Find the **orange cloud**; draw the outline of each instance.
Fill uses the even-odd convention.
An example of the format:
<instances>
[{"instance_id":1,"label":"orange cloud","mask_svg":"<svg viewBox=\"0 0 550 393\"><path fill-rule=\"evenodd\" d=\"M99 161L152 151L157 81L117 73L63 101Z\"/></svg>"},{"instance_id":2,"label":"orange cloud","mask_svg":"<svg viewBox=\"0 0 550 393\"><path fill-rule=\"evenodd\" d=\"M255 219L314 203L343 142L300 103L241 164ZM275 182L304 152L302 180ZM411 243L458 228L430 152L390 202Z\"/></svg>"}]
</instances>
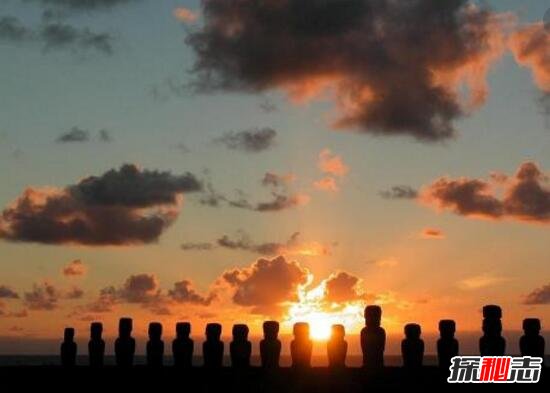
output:
<instances>
[{"instance_id":1,"label":"orange cloud","mask_svg":"<svg viewBox=\"0 0 550 393\"><path fill-rule=\"evenodd\" d=\"M445 235L442 230L435 228L424 228L421 233L421 237L425 239L444 239Z\"/></svg>"},{"instance_id":2,"label":"orange cloud","mask_svg":"<svg viewBox=\"0 0 550 393\"><path fill-rule=\"evenodd\" d=\"M445 177L438 179L423 189L420 199L426 204L464 216L477 218L500 219L513 219L521 221L543 224L550 224L550 184L549 179L534 162L525 162L518 169L515 175L511 177L504 183L500 181L463 178L453 179ZM496 189L502 189L501 196Z\"/></svg>"},{"instance_id":3,"label":"orange cloud","mask_svg":"<svg viewBox=\"0 0 550 393\"><path fill-rule=\"evenodd\" d=\"M511 34L509 41L510 48L517 62L521 65L531 69L535 83L544 93L550 93L550 34L545 28L543 22L538 22L523 27Z\"/></svg>"},{"instance_id":4,"label":"orange cloud","mask_svg":"<svg viewBox=\"0 0 550 393\"><path fill-rule=\"evenodd\" d=\"M313 183L313 184L315 188L322 191L333 192L338 192L339 188L336 181L333 177L325 177Z\"/></svg>"},{"instance_id":5,"label":"orange cloud","mask_svg":"<svg viewBox=\"0 0 550 393\"><path fill-rule=\"evenodd\" d=\"M349 171L349 167L345 164L340 156L332 153L328 148L324 148L319 154L318 161L318 167L323 173L333 175L339 177L346 175Z\"/></svg>"},{"instance_id":6,"label":"orange cloud","mask_svg":"<svg viewBox=\"0 0 550 393\"><path fill-rule=\"evenodd\" d=\"M184 7L177 7L173 12L174 16L179 20L186 23L191 23L195 22L198 18L198 14L189 9Z\"/></svg>"},{"instance_id":7,"label":"orange cloud","mask_svg":"<svg viewBox=\"0 0 550 393\"><path fill-rule=\"evenodd\" d=\"M68 276L80 276L85 275L87 271L87 267L84 264L80 259L79 259L71 261L68 265L64 267L62 271L63 275Z\"/></svg>"}]
</instances>

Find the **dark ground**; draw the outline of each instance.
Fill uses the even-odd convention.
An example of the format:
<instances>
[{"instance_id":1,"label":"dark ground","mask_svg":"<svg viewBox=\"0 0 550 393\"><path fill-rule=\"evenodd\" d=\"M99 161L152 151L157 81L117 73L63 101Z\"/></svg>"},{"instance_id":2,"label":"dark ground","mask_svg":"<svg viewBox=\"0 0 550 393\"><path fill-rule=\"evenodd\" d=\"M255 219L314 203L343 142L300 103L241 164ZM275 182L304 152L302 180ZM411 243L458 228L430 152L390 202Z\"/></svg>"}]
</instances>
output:
<instances>
[{"instance_id":1,"label":"dark ground","mask_svg":"<svg viewBox=\"0 0 550 393\"><path fill-rule=\"evenodd\" d=\"M461 392L482 391L511 391L526 392L531 391L550 392L550 371L546 367L538 384L447 384L446 379L436 367L425 367L411 376L400 367L387 367L381 375L376 376L368 375L362 368L348 368L336 371L320 367L302 371L285 368L270 372L255 367L245 370L235 370L227 367L216 371L199 368L195 368L186 371L168 367L153 369L143 366L137 366L131 369L121 369L114 367L107 367L100 369L92 369L88 367L77 367L70 370L55 366L33 367L15 366L0 368L0 385L3 392L37 390L47 392L72 391L118 392L125 393L143 391L164 393L169 391L178 392L236 392L249 393L256 392L283 393L287 392L306 393L322 393L327 392L341 393L391 391L406 392L457 391Z\"/></svg>"}]
</instances>

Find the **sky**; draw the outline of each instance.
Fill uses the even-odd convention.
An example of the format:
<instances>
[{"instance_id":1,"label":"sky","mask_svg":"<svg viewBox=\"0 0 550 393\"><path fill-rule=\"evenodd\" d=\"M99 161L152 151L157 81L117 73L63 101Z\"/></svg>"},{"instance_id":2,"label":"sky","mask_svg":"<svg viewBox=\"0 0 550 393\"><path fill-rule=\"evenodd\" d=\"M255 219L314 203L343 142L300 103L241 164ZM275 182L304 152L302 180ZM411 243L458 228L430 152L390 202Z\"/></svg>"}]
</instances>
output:
<instances>
[{"instance_id":1,"label":"sky","mask_svg":"<svg viewBox=\"0 0 550 393\"><path fill-rule=\"evenodd\" d=\"M85 337L90 321L103 320L107 335L114 336L119 316L132 316L136 322L136 334L143 335L149 321L162 321L169 335L175 321L192 321L194 335L201 337L206 322L221 321L228 333L233 323L249 323L252 335L260 335L263 320L280 320L282 332L290 333L293 322L309 321L314 338L326 339L332 323L343 323L349 335L360 332L365 304L381 304L385 329L392 334L401 334L404 323L419 322L425 332L436 332L439 319L455 318L459 331L480 331L482 305L492 303L503 306L505 330L520 330L523 317L550 319L550 268L548 251L550 214L550 126L548 116L550 85L550 35L542 19L550 3L538 1L440 2L417 0L404 2L353 0L331 1L123 0L4 0L0 6L0 210L0 336L21 340L59 337L64 326L73 326Z\"/></svg>"}]
</instances>

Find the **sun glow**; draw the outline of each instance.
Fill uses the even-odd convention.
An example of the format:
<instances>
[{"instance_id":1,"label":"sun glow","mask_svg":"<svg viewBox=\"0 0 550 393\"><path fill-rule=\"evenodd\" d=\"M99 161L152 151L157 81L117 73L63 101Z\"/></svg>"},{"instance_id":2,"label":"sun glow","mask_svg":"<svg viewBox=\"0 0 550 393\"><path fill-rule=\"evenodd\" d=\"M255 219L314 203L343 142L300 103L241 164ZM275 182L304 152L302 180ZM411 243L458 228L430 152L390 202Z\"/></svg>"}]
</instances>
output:
<instances>
[{"instance_id":1,"label":"sun glow","mask_svg":"<svg viewBox=\"0 0 550 393\"><path fill-rule=\"evenodd\" d=\"M312 339L319 341L324 341L329 339L331 334L331 326L335 324L340 324L344 325L346 332L350 333L360 329L362 324L362 319L363 305L359 302L350 302L343 304L336 304L330 303L325 300L325 283L323 282L316 287L310 290L306 289L307 285L299 289L298 294L299 300L291 305L289 309L287 322L290 328L297 322L307 322L310 327L310 335Z\"/></svg>"}]
</instances>

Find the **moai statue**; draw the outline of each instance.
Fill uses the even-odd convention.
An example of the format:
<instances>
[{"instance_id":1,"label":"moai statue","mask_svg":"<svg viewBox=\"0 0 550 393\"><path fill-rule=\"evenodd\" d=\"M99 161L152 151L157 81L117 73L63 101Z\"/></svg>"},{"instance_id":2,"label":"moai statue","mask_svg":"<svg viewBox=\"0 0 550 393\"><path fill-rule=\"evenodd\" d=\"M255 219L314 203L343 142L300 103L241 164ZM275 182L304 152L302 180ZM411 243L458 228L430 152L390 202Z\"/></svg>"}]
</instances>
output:
<instances>
[{"instance_id":1,"label":"moai statue","mask_svg":"<svg viewBox=\"0 0 550 393\"><path fill-rule=\"evenodd\" d=\"M181 367L188 368L192 367L192 360L194 348L194 343L190 336L191 331L191 327L190 323L184 322L180 322L176 324L176 338L172 344L172 349L174 361L174 365L177 367Z\"/></svg>"},{"instance_id":2,"label":"moai statue","mask_svg":"<svg viewBox=\"0 0 550 393\"><path fill-rule=\"evenodd\" d=\"M248 338L249 329L247 325L243 324L235 324L232 330L233 340L230 344L230 351L231 363L232 367L237 368L245 368L250 366L250 359L252 346Z\"/></svg>"},{"instance_id":3,"label":"moai statue","mask_svg":"<svg viewBox=\"0 0 550 393\"><path fill-rule=\"evenodd\" d=\"M522 356L540 357L544 359L545 349L545 339L540 335L541 325L540 320L535 318L529 318L523 320L523 325L524 335L520 339L520 351Z\"/></svg>"},{"instance_id":4,"label":"moai statue","mask_svg":"<svg viewBox=\"0 0 550 393\"><path fill-rule=\"evenodd\" d=\"M439 327L440 337L437 342L437 350L439 367L443 370L449 370L451 359L459 354L459 345L458 341L455 337L456 328L456 324L454 320L440 320Z\"/></svg>"},{"instance_id":5,"label":"moai statue","mask_svg":"<svg viewBox=\"0 0 550 393\"><path fill-rule=\"evenodd\" d=\"M329 367L334 368L341 368L345 367L345 362L347 353L348 345L344 338L345 336L345 327L342 325L336 324L338 325L332 325L332 332L330 340L327 343L327 351L328 355Z\"/></svg>"},{"instance_id":6,"label":"moai statue","mask_svg":"<svg viewBox=\"0 0 550 393\"><path fill-rule=\"evenodd\" d=\"M204 366L208 368L221 368L223 364L224 343L220 339L222 331L222 324L214 323L207 324L205 332L206 336L206 340L203 344L203 348Z\"/></svg>"},{"instance_id":7,"label":"moai statue","mask_svg":"<svg viewBox=\"0 0 550 393\"><path fill-rule=\"evenodd\" d=\"M401 347L403 362L403 366L407 369L416 369L422 367L424 351L424 343L421 338L421 326L417 324L412 323L406 325L404 329L406 339L402 340Z\"/></svg>"},{"instance_id":8,"label":"moai statue","mask_svg":"<svg viewBox=\"0 0 550 393\"><path fill-rule=\"evenodd\" d=\"M294 338L291 342L291 350L292 366L298 368L309 368L311 365L312 348L313 344L309 334L309 324L304 322L298 322L294 324L293 330Z\"/></svg>"},{"instance_id":9,"label":"moai statue","mask_svg":"<svg viewBox=\"0 0 550 393\"><path fill-rule=\"evenodd\" d=\"M147 343L146 348L147 365L153 367L163 367L164 349L164 343L162 340L162 324L157 322L153 322L149 324L148 332L149 340Z\"/></svg>"},{"instance_id":10,"label":"moai statue","mask_svg":"<svg viewBox=\"0 0 550 393\"><path fill-rule=\"evenodd\" d=\"M265 321L263 324L264 339L260 340L260 351L262 368L275 368L279 367L279 362L281 350L281 343L278 338L279 328L279 323L275 321Z\"/></svg>"},{"instance_id":11,"label":"moai statue","mask_svg":"<svg viewBox=\"0 0 550 393\"><path fill-rule=\"evenodd\" d=\"M483 320L482 324L483 336L480 338L479 343L480 352L481 356L505 356L506 341L502 336L502 324L501 320L502 316L502 311L500 307L496 305L487 305L483 307Z\"/></svg>"},{"instance_id":12,"label":"moai statue","mask_svg":"<svg viewBox=\"0 0 550 393\"><path fill-rule=\"evenodd\" d=\"M90 366L95 367L102 367L104 364L105 342L102 338L103 327L102 323L98 322L93 322L90 326L90 340L88 344L89 362Z\"/></svg>"},{"instance_id":13,"label":"moai statue","mask_svg":"<svg viewBox=\"0 0 550 393\"><path fill-rule=\"evenodd\" d=\"M386 339L386 332L381 326L381 321L382 311L381 307L374 305L366 306L364 313L366 327L361 330L361 345L363 356L363 366L367 368L370 371L378 371L382 369L384 365L384 354Z\"/></svg>"},{"instance_id":14,"label":"moai statue","mask_svg":"<svg viewBox=\"0 0 550 393\"><path fill-rule=\"evenodd\" d=\"M61 354L61 363L63 367L73 367L76 365L77 345L74 341L75 332L74 328L65 328L64 333L64 341L62 342L60 350Z\"/></svg>"},{"instance_id":15,"label":"moai statue","mask_svg":"<svg viewBox=\"0 0 550 393\"><path fill-rule=\"evenodd\" d=\"M135 339L131 335L133 327L133 322L131 318L121 318L119 321L119 335L115 342L115 351L116 365L124 367L130 367L133 365L135 350Z\"/></svg>"}]
</instances>

